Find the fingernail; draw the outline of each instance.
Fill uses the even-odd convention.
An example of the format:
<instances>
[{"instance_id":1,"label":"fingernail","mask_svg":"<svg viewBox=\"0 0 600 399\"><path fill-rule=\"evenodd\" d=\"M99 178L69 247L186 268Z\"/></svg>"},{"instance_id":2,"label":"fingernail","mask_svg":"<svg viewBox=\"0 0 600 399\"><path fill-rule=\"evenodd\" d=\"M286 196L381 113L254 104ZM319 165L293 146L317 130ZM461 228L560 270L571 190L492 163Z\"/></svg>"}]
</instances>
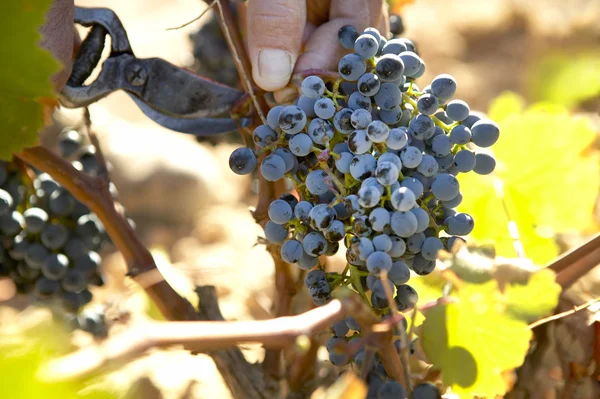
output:
<instances>
[{"instance_id":1,"label":"fingernail","mask_svg":"<svg viewBox=\"0 0 600 399\"><path fill-rule=\"evenodd\" d=\"M266 48L260 50L258 56L258 76L254 78L258 78L257 84L266 90L275 90L285 86L288 82L291 76L293 66L291 56L288 52L278 49Z\"/></svg>"}]
</instances>

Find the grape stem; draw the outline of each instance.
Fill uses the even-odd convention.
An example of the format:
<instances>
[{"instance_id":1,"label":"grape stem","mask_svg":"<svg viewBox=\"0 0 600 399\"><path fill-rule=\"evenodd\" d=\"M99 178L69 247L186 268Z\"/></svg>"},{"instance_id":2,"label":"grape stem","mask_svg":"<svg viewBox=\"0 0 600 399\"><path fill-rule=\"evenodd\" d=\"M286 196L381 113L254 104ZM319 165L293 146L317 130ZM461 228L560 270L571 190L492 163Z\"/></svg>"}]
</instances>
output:
<instances>
[{"instance_id":1,"label":"grape stem","mask_svg":"<svg viewBox=\"0 0 600 399\"><path fill-rule=\"evenodd\" d=\"M370 303L364 291L364 289L360 280L361 274L360 276L360 272L356 266L350 266L350 273L351 275L350 280L356 290L362 298L364 302L368 305L370 305Z\"/></svg>"},{"instance_id":2,"label":"grape stem","mask_svg":"<svg viewBox=\"0 0 600 399\"><path fill-rule=\"evenodd\" d=\"M402 364L402 368L404 372L402 381L400 381L406 388L409 395L412 393L412 384L409 359L409 338L402 324L402 319L399 318L395 326L400 332L400 350L399 359ZM396 315L400 313L397 306L396 302L394 301L393 294L388 284L383 284L383 286L388 304L393 315ZM386 282L387 279L387 270L382 270L381 279ZM394 358L398 358L398 353L394 350L395 354ZM392 342L392 347L394 347Z\"/></svg>"},{"instance_id":3,"label":"grape stem","mask_svg":"<svg viewBox=\"0 0 600 399\"><path fill-rule=\"evenodd\" d=\"M332 99L337 110L339 111L342 107L338 104L337 100L340 98L347 100L347 96L342 96L344 95L339 94L339 87L343 80L339 78L338 77L335 81L331 91L327 90L326 88L325 93L325 94Z\"/></svg>"}]
</instances>

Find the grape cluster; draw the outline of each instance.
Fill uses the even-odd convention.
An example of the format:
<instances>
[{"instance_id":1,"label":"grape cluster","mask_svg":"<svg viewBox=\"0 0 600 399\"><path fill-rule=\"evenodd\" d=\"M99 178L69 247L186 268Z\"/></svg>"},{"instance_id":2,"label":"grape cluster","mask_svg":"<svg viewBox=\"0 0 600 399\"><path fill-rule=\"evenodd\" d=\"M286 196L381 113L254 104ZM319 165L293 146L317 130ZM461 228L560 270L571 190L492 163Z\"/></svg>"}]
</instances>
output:
<instances>
[{"instance_id":1,"label":"grape cluster","mask_svg":"<svg viewBox=\"0 0 600 399\"><path fill-rule=\"evenodd\" d=\"M301 82L299 98L291 105L279 105L268 111L267 124L259 126L252 132L256 149L238 148L230 155L230 167L236 174L249 174L257 168L265 180L274 181L286 177L291 180L301 199L288 194L270 203L265 233L268 242L281 245L282 260L309 271L305 283L315 304L322 305L331 299L332 290L342 285L351 285L383 318L390 313L386 291L392 292L396 307L402 312L415 307L418 295L408 283L412 272L425 276L434 270L438 252L452 247L457 240L471 232L474 226L473 217L455 210L462 200L457 174L471 172L486 175L495 169L495 159L481 148L491 147L499 137L498 125L480 114L472 112L466 102L453 98L457 87L456 79L447 74L437 75L429 85L421 89L414 81L425 73L425 63L418 54L413 42L404 38L386 39L373 27L360 32L350 25L341 28L338 34L339 43L351 52L340 59L338 64L339 80L325 82L320 76L308 76ZM328 346L332 363L339 365L360 361L332 348L343 347L350 331L360 331L360 326L347 319L334 327L334 337ZM342 274L324 272L320 266L319 257L334 255L342 243L346 251L347 267Z\"/></svg>"},{"instance_id":2,"label":"grape cluster","mask_svg":"<svg viewBox=\"0 0 600 399\"><path fill-rule=\"evenodd\" d=\"M102 224L94 213L74 197L47 174L28 169L19 163L0 162L0 268L0 276L8 276L13 280L20 293L31 294L36 301L47 304L68 314L76 314L78 310L91 301L92 296L89 285L102 286L104 281L99 269L101 258L98 252L109 240ZM76 130L64 130L59 137L59 148L62 156L70 160L77 169L93 175L98 174L98 165L94 146L84 144L84 137ZM111 190L116 197L116 190L111 185Z\"/></svg>"}]
</instances>

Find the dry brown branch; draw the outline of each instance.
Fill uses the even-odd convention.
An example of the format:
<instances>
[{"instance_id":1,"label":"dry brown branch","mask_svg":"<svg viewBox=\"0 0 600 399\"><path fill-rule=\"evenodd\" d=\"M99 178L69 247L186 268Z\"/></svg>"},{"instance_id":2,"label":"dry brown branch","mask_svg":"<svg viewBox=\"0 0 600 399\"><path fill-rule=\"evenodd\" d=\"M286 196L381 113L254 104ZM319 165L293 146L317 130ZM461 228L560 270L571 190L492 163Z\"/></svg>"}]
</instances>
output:
<instances>
[{"instance_id":1,"label":"dry brown branch","mask_svg":"<svg viewBox=\"0 0 600 399\"><path fill-rule=\"evenodd\" d=\"M260 364L252 364L247 361L239 348L234 347L229 349L213 350L206 353L212 357L218 370L232 394L233 398L264 399L277 397L278 386L272 387L271 381L266 381ZM198 316L200 320L210 320L223 321L224 319L219 308L217 295L214 287L210 286L196 287L196 291L199 300L198 309Z\"/></svg>"},{"instance_id":2,"label":"dry brown branch","mask_svg":"<svg viewBox=\"0 0 600 399\"><path fill-rule=\"evenodd\" d=\"M573 309L550 316L536 321L528 325L528 329L533 329L539 326L548 322L557 320L571 315L577 312L584 310L597 303L600 302L600 298L595 298L581 305L573 307Z\"/></svg>"},{"instance_id":3,"label":"dry brown branch","mask_svg":"<svg viewBox=\"0 0 600 399\"><path fill-rule=\"evenodd\" d=\"M309 347L304 353L295 353L294 358L290 361L287 373L287 379L290 391L295 392L301 391L304 387L303 382L309 380L314 374L315 368L315 364L319 347L320 346L319 342L314 336L309 339Z\"/></svg>"},{"instance_id":4,"label":"dry brown branch","mask_svg":"<svg viewBox=\"0 0 600 399\"><path fill-rule=\"evenodd\" d=\"M562 255L546 267L554 270L557 274L556 281L564 289L569 288L573 283L586 274L595 267L600 264L600 233L582 245L573 249Z\"/></svg>"},{"instance_id":5,"label":"dry brown branch","mask_svg":"<svg viewBox=\"0 0 600 399\"><path fill-rule=\"evenodd\" d=\"M46 364L40 372L40 376L47 380L62 380L82 377L101 369L137 357L151 348L181 345L194 352L213 352L232 347L241 343L260 343L269 348L282 348L294 344L297 337L302 336L327 329L332 324L344 318L347 313L352 313L357 307L364 306L356 296L349 296L341 300L333 300L328 304L299 315L260 321L199 321L177 322L150 322L139 325L111 338L98 346L84 348L74 353ZM209 304L204 316L218 318L221 314L210 314L214 310L214 304ZM203 286L200 290L213 289Z\"/></svg>"},{"instance_id":6,"label":"dry brown branch","mask_svg":"<svg viewBox=\"0 0 600 399\"><path fill-rule=\"evenodd\" d=\"M548 265L546 267L551 269L557 273L561 272L568 268L579 259L584 256L600 248L600 234L598 234L583 244L578 247L574 248L558 257Z\"/></svg>"}]
</instances>

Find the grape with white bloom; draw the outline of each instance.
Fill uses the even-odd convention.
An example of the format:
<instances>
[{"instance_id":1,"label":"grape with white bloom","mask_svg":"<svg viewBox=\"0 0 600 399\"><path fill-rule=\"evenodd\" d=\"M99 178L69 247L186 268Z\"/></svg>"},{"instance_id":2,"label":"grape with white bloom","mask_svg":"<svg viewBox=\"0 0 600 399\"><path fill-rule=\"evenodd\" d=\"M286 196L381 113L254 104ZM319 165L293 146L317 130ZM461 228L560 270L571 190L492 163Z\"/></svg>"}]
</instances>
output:
<instances>
[{"instance_id":1,"label":"grape with white bloom","mask_svg":"<svg viewBox=\"0 0 600 399\"><path fill-rule=\"evenodd\" d=\"M391 162L382 162L378 164L375 174L377 181L381 184L385 186L389 186L398 181L399 174L399 170L396 165Z\"/></svg>"},{"instance_id":2,"label":"grape with white bloom","mask_svg":"<svg viewBox=\"0 0 600 399\"><path fill-rule=\"evenodd\" d=\"M458 195L460 187L459 188L459 183L455 176L450 174L442 173L437 176L434 180L431 186L431 190L434 196L438 199L444 201L450 200L454 198Z\"/></svg>"},{"instance_id":3,"label":"grape with white bloom","mask_svg":"<svg viewBox=\"0 0 600 399\"><path fill-rule=\"evenodd\" d=\"M437 258L438 252L444 248L444 246L442 242L439 238L435 237L429 237L425 239L422 245L421 251L421 255L426 259L434 262Z\"/></svg>"},{"instance_id":4,"label":"grape with white bloom","mask_svg":"<svg viewBox=\"0 0 600 399\"><path fill-rule=\"evenodd\" d=\"M304 250L307 254L315 257L321 255L325 253L327 248L327 240L323 236L323 235L317 232L310 232L304 237L302 245Z\"/></svg>"},{"instance_id":5,"label":"grape with white bloom","mask_svg":"<svg viewBox=\"0 0 600 399\"><path fill-rule=\"evenodd\" d=\"M276 181L280 179L284 176L286 168L285 162L279 155L271 154L263 159L260 166L260 171L264 178L269 181Z\"/></svg>"},{"instance_id":6,"label":"grape with white bloom","mask_svg":"<svg viewBox=\"0 0 600 399\"><path fill-rule=\"evenodd\" d=\"M423 185L420 180L417 179L413 177L406 177L400 184L401 187L405 187L411 191L412 191L415 197L415 198L419 198L423 195L424 189Z\"/></svg>"},{"instance_id":7,"label":"grape with white bloom","mask_svg":"<svg viewBox=\"0 0 600 399\"><path fill-rule=\"evenodd\" d=\"M434 157L430 155L423 155L421 161L421 162L417 168L417 171L426 177L432 177L437 174L439 165Z\"/></svg>"},{"instance_id":8,"label":"grape with white bloom","mask_svg":"<svg viewBox=\"0 0 600 399\"><path fill-rule=\"evenodd\" d=\"M367 263L367 268L369 272L375 275L379 275L383 271L389 271L392 266L392 260L390 256L386 253L382 251L373 251L368 257L366 261Z\"/></svg>"},{"instance_id":9,"label":"grape with white bloom","mask_svg":"<svg viewBox=\"0 0 600 399\"><path fill-rule=\"evenodd\" d=\"M309 212L308 217L310 225L314 228L319 230L323 230L329 227L334 220L336 220L336 215L335 211L331 207L326 204L316 204Z\"/></svg>"},{"instance_id":10,"label":"grape with white bloom","mask_svg":"<svg viewBox=\"0 0 600 399\"><path fill-rule=\"evenodd\" d=\"M400 127L396 128L390 129L386 142L387 147L393 150L400 150L407 146L408 140L407 129L404 127Z\"/></svg>"},{"instance_id":11,"label":"grape with white bloom","mask_svg":"<svg viewBox=\"0 0 600 399\"><path fill-rule=\"evenodd\" d=\"M324 119L331 119L334 115L336 110L333 100L326 98L319 98L314 104L313 110L317 117Z\"/></svg>"},{"instance_id":12,"label":"grape with white bloom","mask_svg":"<svg viewBox=\"0 0 600 399\"><path fill-rule=\"evenodd\" d=\"M288 230L282 226L273 222L269 220L265 226L265 236L267 240L273 243L278 244L283 243L287 238L288 234Z\"/></svg>"},{"instance_id":13,"label":"grape with white bloom","mask_svg":"<svg viewBox=\"0 0 600 399\"><path fill-rule=\"evenodd\" d=\"M372 143L369 139L365 130L356 130L352 132L348 138L348 145L350 150L355 154L362 154L366 153L371 149Z\"/></svg>"},{"instance_id":14,"label":"grape with white bloom","mask_svg":"<svg viewBox=\"0 0 600 399\"><path fill-rule=\"evenodd\" d=\"M280 250L280 254L283 260L288 263L296 263L302 257L304 252L302 244L298 240L291 240L285 241Z\"/></svg>"},{"instance_id":15,"label":"grape with white bloom","mask_svg":"<svg viewBox=\"0 0 600 399\"><path fill-rule=\"evenodd\" d=\"M311 99L317 99L321 97L325 91L326 87L325 84L321 78L317 76L312 75L306 77L302 82L301 87L301 91L303 95Z\"/></svg>"},{"instance_id":16,"label":"grape with white bloom","mask_svg":"<svg viewBox=\"0 0 600 399\"><path fill-rule=\"evenodd\" d=\"M281 225L286 223L293 218L293 214L292 209L290 205L284 200L279 199L272 201L268 209L268 213L270 220L276 223Z\"/></svg>"},{"instance_id":17,"label":"grape with white bloom","mask_svg":"<svg viewBox=\"0 0 600 399\"><path fill-rule=\"evenodd\" d=\"M409 211L412 212L415 216L417 220L417 228L416 232L419 233L424 232L429 226L430 218L428 212L424 210L425 209L418 207L413 208Z\"/></svg>"},{"instance_id":18,"label":"grape with white bloom","mask_svg":"<svg viewBox=\"0 0 600 399\"><path fill-rule=\"evenodd\" d=\"M379 234L381 235L374 236L372 240L373 245L376 251L379 251L388 252L392 249L393 245L391 238L386 234Z\"/></svg>"},{"instance_id":19,"label":"grape with white bloom","mask_svg":"<svg viewBox=\"0 0 600 399\"><path fill-rule=\"evenodd\" d=\"M393 207L397 210L403 212L409 211L416 206L416 199L414 193L409 189L405 187L401 187L396 190L392 192L390 200Z\"/></svg>"},{"instance_id":20,"label":"grape with white bloom","mask_svg":"<svg viewBox=\"0 0 600 399\"><path fill-rule=\"evenodd\" d=\"M413 146L406 146L400 153L400 157L403 165L407 168L413 169L418 167L421 162L423 156L421 151L417 148Z\"/></svg>"},{"instance_id":21,"label":"grape with white bloom","mask_svg":"<svg viewBox=\"0 0 600 399\"><path fill-rule=\"evenodd\" d=\"M307 135L303 133L294 135L289 141L288 146L292 153L297 156L305 156L309 154L313 145L312 139Z\"/></svg>"},{"instance_id":22,"label":"grape with white bloom","mask_svg":"<svg viewBox=\"0 0 600 399\"><path fill-rule=\"evenodd\" d=\"M245 175L253 172L256 168L257 164L257 160L256 156L252 150L246 147L242 147L237 149L233 151L230 157L229 162L230 169L235 173L241 175Z\"/></svg>"},{"instance_id":23,"label":"grape with white bloom","mask_svg":"<svg viewBox=\"0 0 600 399\"><path fill-rule=\"evenodd\" d=\"M397 236L389 236L392 241L392 249L388 252L390 256L394 258L398 258L405 254L406 249L406 245L405 241L401 238Z\"/></svg>"},{"instance_id":24,"label":"grape with white bloom","mask_svg":"<svg viewBox=\"0 0 600 399\"><path fill-rule=\"evenodd\" d=\"M389 212L384 208L374 208L369 215L369 221L373 230L380 232L383 232L389 225L391 216Z\"/></svg>"},{"instance_id":25,"label":"grape with white bloom","mask_svg":"<svg viewBox=\"0 0 600 399\"><path fill-rule=\"evenodd\" d=\"M355 156L352 160L350 166L350 173L352 177L358 180L363 180L373 175L376 169L377 163L376 159L373 155L369 154L361 154Z\"/></svg>"},{"instance_id":26,"label":"grape with white bloom","mask_svg":"<svg viewBox=\"0 0 600 399\"><path fill-rule=\"evenodd\" d=\"M330 190L327 182L328 177L325 171L319 170L314 170L307 175L305 183L308 190L311 194L316 195L321 195L326 193Z\"/></svg>"},{"instance_id":27,"label":"grape with white bloom","mask_svg":"<svg viewBox=\"0 0 600 399\"><path fill-rule=\"evenodd\" d=\"M385 142L388 137L390 129L386 124L380 121L373 121L368 125L367 130L367 134L370 140L375 143L380 143Z\"/></svg>"},{"instance_id":28,"label":"grape with white bloom","mask_svg":"<svg viewBox=\"0 0 600 399\"><path fill-rule=\"evenodd\" d=\"M345 174L350 172L350 165L354 156L352 153L346 152L342 152L344 153L341 153L339 158L335 160L335 163L336 169Z\"/></svg>"},{"instance_id":29,"label":"grape with white bloom","mask_svg":"<svg viewBox=\"0 0 600 399\"><path fill-rule=\"evenodd\" d=\"M358 200L361 206L366 208L370 208L376 206L379 202L381 195L380 191L376 188L371 186L360 187L362 188L358 192Z\"/></svg>"},{"instance_id":30,"label":"grape with white bloom","mask_svg":"<svg viewBox=\"0 0 600 399\"><path fill-rule=\"evenodd\" d=\"M416 233L418 225L416 217L413 213L409 212L403 212L399 211L393 213L391 217L390 225L393 232L400 237L406 238L411 236Z\"/></svg>"}]
</instances>

